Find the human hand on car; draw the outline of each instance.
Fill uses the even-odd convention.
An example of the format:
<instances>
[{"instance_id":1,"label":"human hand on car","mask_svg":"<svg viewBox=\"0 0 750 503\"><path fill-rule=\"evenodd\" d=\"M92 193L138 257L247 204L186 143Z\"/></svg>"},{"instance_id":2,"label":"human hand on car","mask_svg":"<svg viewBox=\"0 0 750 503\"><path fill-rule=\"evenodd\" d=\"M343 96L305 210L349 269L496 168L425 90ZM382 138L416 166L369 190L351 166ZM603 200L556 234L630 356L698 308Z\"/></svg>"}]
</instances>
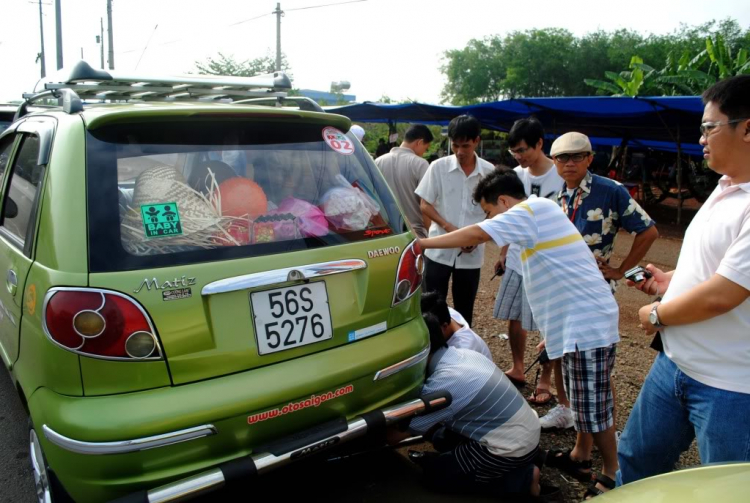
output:
<instances>
[{"instance_id":1,"label":"human hand on car","mask_svg":"<svg viewBox=\"0 0 750 503\"><path fill-rule=\"evenodd\" d=\"M662 295L666 292L671 280L671 274L666 273L652 264L648 264L645 269L649 271L652 275L652 277L638 283L627 280L627 285L642 291L647 294L652 295Z\"/></svg>"}]
</instances>

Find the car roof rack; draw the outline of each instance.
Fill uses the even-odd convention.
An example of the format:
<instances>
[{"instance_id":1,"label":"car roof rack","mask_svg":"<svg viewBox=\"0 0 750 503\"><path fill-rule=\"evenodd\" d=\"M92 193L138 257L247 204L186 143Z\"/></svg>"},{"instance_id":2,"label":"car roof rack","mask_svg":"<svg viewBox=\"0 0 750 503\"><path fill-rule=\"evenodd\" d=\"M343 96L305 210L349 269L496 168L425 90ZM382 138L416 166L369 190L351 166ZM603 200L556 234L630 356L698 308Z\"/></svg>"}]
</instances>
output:
<instances>
[{"instance_id":1,"label":"car roof rack","mask_svg":"<svg viewBox=\"0 0 750 503\"><path fill-rule=\"evenodd\" d=\"M24 94L25 103L19 106L19 113L26 111L21 109L43 98L57 98L67 114L82 111L82 100L102 101L106 100L113 101L212 101L254 98L283 98L291 87L291 81L285 73L279 72L251 77L218 76L210 75L193 75L157 77L107 71L94 69L86 61L79 61L69 70L62 70L53 76L39 82L32 93Z\"/></svg>"},{"instance_id":2,"label":"car roof rack","mask_svg":"<svg viewBox=\"0 0 750 503\"><path fill-rule=\"evenodd\" d=\"M286 97L267 98L269 97L257 98L251 98L242 100L234 101L234 104L256 104L268 106L283 107L294 107L304 111L309 111L324 112L324 109L316 102L310 98L305 96L284 96Z\"/></svg>"}]
</instances>

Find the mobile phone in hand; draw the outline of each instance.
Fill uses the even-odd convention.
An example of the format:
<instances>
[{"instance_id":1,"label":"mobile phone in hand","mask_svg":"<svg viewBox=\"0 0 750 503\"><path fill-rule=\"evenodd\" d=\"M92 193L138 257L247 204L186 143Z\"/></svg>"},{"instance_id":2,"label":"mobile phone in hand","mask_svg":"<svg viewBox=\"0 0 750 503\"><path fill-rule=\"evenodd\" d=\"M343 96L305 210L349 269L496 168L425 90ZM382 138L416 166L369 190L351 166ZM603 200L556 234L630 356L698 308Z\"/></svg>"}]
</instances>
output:
<instances>
[{"instance_id":1,"label":"mobile phone in hand","mask_svg":"<svg viewBox=\"0 0 750 503\"><path fill-rule=\"evenodd\" d=\"M640 266L637 266L629 270L624 273L624 277L629 280L635 283L638 283L650 278L653 276L648 270Z\"/></svg>"}]
</instances>

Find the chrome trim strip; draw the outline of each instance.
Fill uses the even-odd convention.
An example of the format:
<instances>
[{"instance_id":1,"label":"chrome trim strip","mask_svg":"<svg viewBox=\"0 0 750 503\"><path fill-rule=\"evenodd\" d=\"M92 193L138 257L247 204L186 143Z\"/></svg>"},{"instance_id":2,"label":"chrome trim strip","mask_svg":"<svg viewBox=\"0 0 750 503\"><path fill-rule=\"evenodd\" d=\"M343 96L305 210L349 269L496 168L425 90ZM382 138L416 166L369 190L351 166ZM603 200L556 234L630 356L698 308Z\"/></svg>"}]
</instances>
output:
<instances>
[{"instance_id":1,"label":"chrome trim strip","mask_svg":"<svg viewBox=\"0 0 750 503\"><path fill-rule=\"evenodd\" d=\"M325 276L364 269L368 268L365 260L355 259L347 259L328 262L291 267L238 276L215 281L204 286L201 291L201 295L205 296L244 290L258 287L274 285L291 281L289 275L293 271L301 272L304 277L303 281Z\"/></svg>"},{"instance_id":2,"label":"chrome trim strip","mask_svg":"<svg viewBox=\"0 0 750 503\"><path fill-rule=\"evenodd\" d=\"M206 472L200 473L191 477L148 491L147 498L149 503L158 503L178 501L191 499L220 488L225 485L225 479L222 470L217 468Z\"/></svg>"},{"instance_id":3,"label":"chrome trim strip","mask_svg":"<svg viewBox=\"0 0 750 503\"><path fill-rule=\"evenodd\" d=\"M57 433L45 424L42 427L45 437L54 444L69 451L82 454L97 455L118 454L141 451L165 446L215 435L218 430L211 424L203 425L153 436L127 440L108 442L89 442L72 439Z\"/></svg>"},{"instance_id":4,"label":"chrome trim strip","mask_svg":"<svg viewBox=\"0 0 750 503\"><path fill-rule=\"evenodd\" d=\"M163 360L163 352L153 324L150 317L141 304L132 297L119 292L100 288L78 287L53 287L46 292L43 303L42 312L42 327L46 336L51 343L63 349L86 357L105 360L116 361L156 361ZM111 357L96 355L79 350L85 343L85 337L79 348L70 348L59 343L52 337L48 329L46 321L46 311L49 301L56 293L61 291L71 291L94 292L122 297L134 304L143 315L147 322L151 332L155 338L157 355L144 358L135 358Z\"/></svg>"},{"instance_id":5,"label":"chrome trim strip","mask_svg":"<svg viewBox=\"0 0 750 503\"><path fill-rule=\"evenodd\" d=\"M407 359L379 371L374 375L373 381L381 380L420 363L429 356L429 346L419 353Z\"/></svg>"}]
</instances>

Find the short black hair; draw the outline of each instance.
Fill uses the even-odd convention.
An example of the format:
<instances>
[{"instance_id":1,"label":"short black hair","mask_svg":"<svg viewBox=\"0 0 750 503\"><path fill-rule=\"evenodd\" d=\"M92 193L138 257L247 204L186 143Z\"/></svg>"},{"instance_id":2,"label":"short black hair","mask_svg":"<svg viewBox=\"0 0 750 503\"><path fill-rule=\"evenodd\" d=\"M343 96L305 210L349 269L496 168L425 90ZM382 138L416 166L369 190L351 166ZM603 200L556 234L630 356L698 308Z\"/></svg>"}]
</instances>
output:
<instances>
[{"instance_id":1,"label":"short black hair","mask_svg":"<svg viewBox=\"0 0 750 503\"><path fill-rule=\"evenodd\" d=\"M438 318L434 314L426 313L422 316L428 330L430 342L430 354L432 354L439 349L447 346Z\"/></svg>"},{"instance_id":2,"label":"short black hair","mask_svg":"<svg viewBox=\"0 0 750 503\"><path fill-rule=\"evenodd\" d=\"M450 313L444 297L438 291L424 292L421 297L421 309L423 314L428 313L434 314L442 324L450 323L451 321Z\"/></svg>"},{"instance_id":3,"label":"short black hair","mask_svg":"<svg viewBox=\"0 0 750 503\"><path fill-rule=\"evenodd\" d=\"M422 139L426 143L431 143L434 139L432 134L428 127L424 125L419 124L413 125L406 131L405 136L405 141L409 143Z\"/></svg>"},{"instance_id":4,"label":"short black hair","mask_svg":"<svg viewBox=\"0 0 750 503\"><path fill-rule=\"evenodd\" d=\"M480 203L483 198L488 203L495 204L499 196L504 195L508 196L521 200L526 198L526 195L523 183L513 169L501 168L496 168L493 172L480 179L473 193L473 198L476 203Z\"/></svg>"},{"instance_id":5,"label":"short black hair","mask_svg":"<svg viewBox=\"0 0 750 503\"><path fill-rule=\"evenodd\" d=\"M724 114L731 120L750 118L750 75L739 75L719 81L702 93L702 98L704 105L710 102L718 105L720 111ZM729 125L733 128L736 127L736 123Z\"/></svg>"},{"instance_id":6,"label":"short black hair","mask_svg":"<svg viewBox=\"0 0 750 503\"><path fill-rule=\"evenodd\" d=\"M452 140L473 140L480 136L481 132L481 124L477 119L469 115L460 115L451 120L448 126L448 137Z\"/></svg>"},{"instance_id":7,"label":"short black hair","mask_svg":"<svg viewBox=\"0 0 750 503\"><path fill-rule=\"evenodd\" d=\"M508 134L507 140L510 147L514 149L521 141L525 141L528 147L534 148L540 139L544 139L544 130L540 121L533 116L515 121Z\"/></svg>"}]
</instances>

